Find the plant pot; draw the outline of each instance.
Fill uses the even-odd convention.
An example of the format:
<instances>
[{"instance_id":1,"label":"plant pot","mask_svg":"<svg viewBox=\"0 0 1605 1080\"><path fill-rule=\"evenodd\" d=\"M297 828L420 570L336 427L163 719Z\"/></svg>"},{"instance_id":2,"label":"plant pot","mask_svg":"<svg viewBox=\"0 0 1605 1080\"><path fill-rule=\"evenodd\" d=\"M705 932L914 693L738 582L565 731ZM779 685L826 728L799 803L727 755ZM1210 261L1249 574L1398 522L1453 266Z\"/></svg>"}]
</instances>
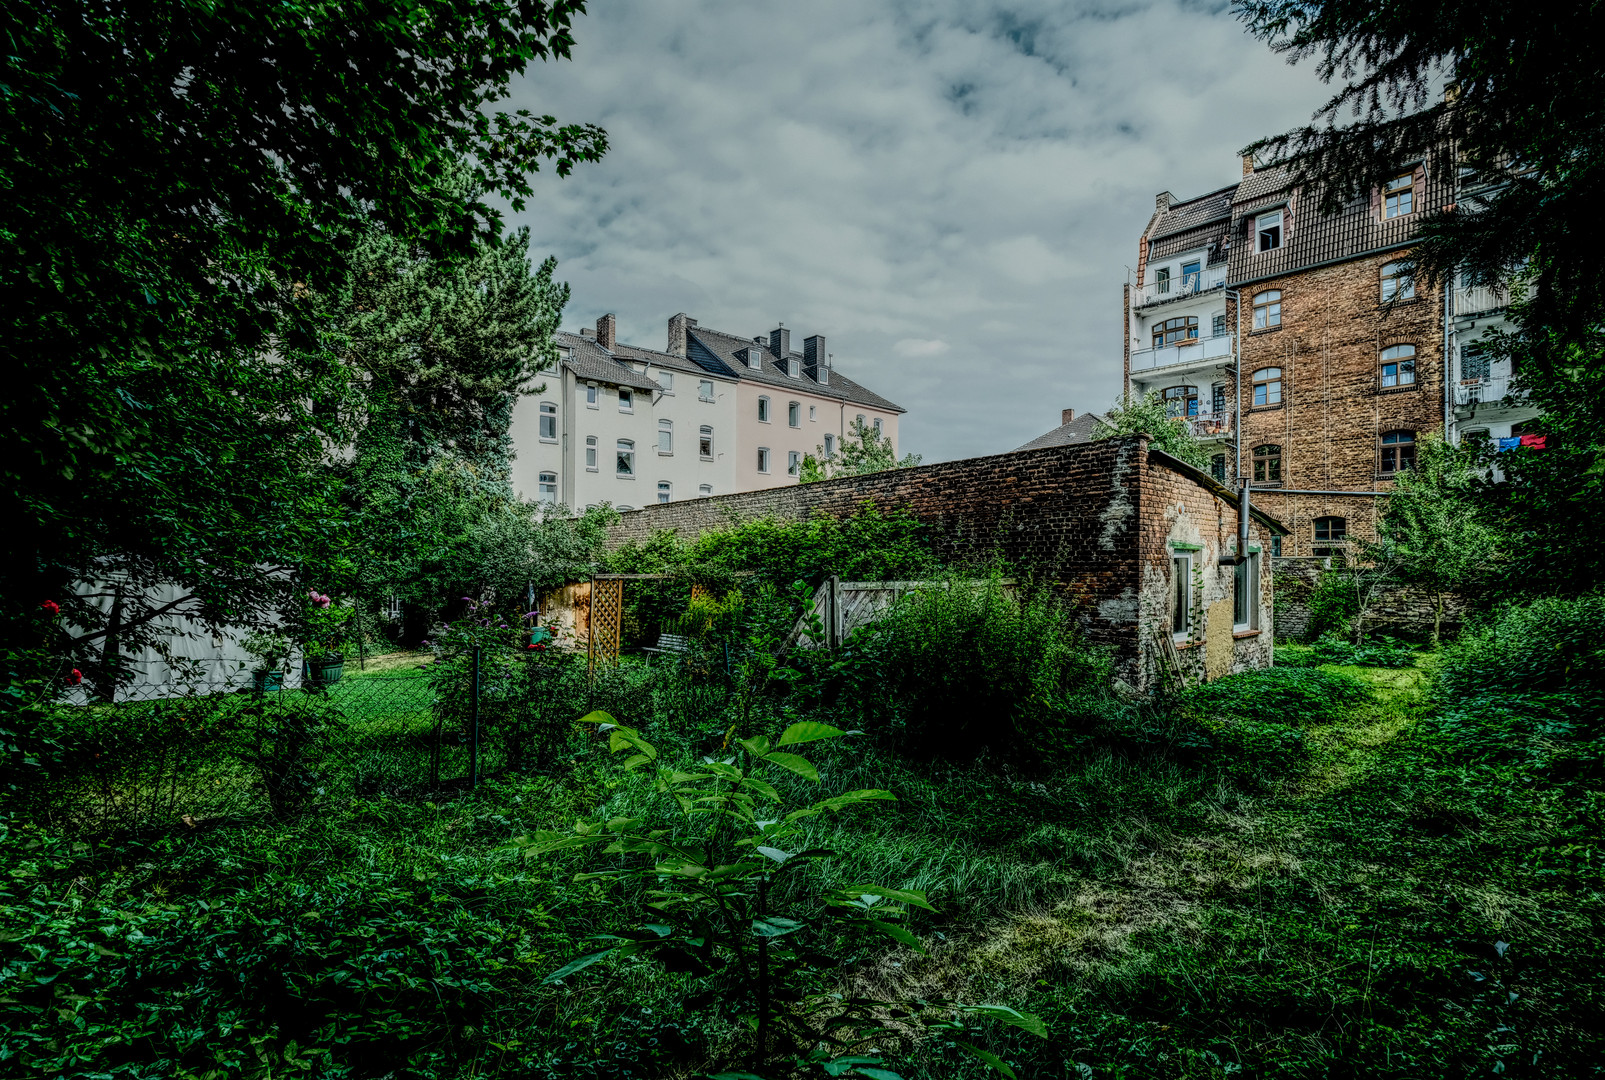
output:
<instances>
[{"instance_id":1,"label":"plant pot","mask_svg":"<svg viewBox=\"0 0 1605 1080\"><path fill-rule=\"evenodd\" d=\"M343 656L321 658L303 662L303 679L306 683L327 686L338 682L343 674Z\"/></svg>"},{"instance_id":2,"label":"plant pot","mask_svg":"<svg viewBox=\"0 0 1605 1080\"><path fill-rule=\"evenodd\" d=\"M253 672L254 690L258 693L276 692L283 688L284 672L280 670L263 670Z\"/></svg>"}]
</instances>

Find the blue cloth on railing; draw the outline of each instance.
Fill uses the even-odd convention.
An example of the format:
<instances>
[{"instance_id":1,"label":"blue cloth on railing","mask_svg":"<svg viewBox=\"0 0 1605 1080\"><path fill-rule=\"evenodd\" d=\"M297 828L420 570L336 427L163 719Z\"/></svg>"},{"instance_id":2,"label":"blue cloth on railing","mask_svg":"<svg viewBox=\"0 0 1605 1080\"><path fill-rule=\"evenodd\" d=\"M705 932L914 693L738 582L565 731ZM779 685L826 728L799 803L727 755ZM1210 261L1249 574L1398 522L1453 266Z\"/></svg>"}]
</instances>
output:
<instances>
[{"instance_id":1,"label":"blue cloth on railing","mask_svg":"<svg viewBox=\"0 0 1605 1080\"><path fill-rule=\"evenodd\" d=\"M1521 437L1513 437L1511 438L1501 438L1496 441L1498 451L1504 451L1511 450L1521 447Z\"/></svg>"}]
</instances>

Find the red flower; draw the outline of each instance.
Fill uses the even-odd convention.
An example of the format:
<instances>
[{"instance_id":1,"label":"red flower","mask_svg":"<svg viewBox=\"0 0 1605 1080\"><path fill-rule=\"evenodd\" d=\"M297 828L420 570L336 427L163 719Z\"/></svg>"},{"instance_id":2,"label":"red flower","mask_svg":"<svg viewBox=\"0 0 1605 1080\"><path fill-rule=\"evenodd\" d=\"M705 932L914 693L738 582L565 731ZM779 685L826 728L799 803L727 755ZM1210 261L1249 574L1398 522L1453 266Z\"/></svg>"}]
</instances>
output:
<instances>
[{"instance_id":1,"label":"red flower","mask_svg":"<svg viewBox=\"0 0 1605 1080\"><path fill-rule=\"evenodd\" d=\"M79 669L73 668L66 677L67 684L75 686L81 684L83 677Z\"/></svg>"},{"instance_id":2,"label":"red flower","mask_svg":"<svg viewBox=\"0 0 1605 1080\"><path fill-rule=\"evenodd\" d=\"M59 615L60 611L59 604L52 600L46 600L41 604L41 608L53 617Z\"/></svg>"},{"instance_id":3,"label":"red flower","mask_svg":"<svg viewBox=\"0 0 1605 1080\"><path fill-rule=\"evenodd\" d=\"M532 643L527 646L527 649L532 650L536 649L538 646Z\"/></svg>"},{"instance_id":4,"label":"red flower","mask_svg":"<svg viewBox=\"0 0 1605 1080\"><path fill-rule=\"evenodd\" d=\"M544 642L538 643L533 646L536 650L544 650L546 646Z\"/></svg>"}]
</instances>

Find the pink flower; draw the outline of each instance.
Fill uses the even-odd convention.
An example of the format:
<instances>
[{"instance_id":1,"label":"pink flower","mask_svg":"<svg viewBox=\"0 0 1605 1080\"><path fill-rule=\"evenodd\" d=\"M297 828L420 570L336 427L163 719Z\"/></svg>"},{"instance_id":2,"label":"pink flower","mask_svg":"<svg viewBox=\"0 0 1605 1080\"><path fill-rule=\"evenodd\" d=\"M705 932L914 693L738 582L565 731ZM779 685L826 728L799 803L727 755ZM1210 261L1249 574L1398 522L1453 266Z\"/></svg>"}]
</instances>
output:
<instances>
[{"instance_id":1,"label":"pink flower","mask_svg":"<svg viewBox=\"0 0 1605 1080\"><path fill-rule=\"evenodd\" d=\"M41 603L41 608L47 612L52 617L59 615L60 611L59 604L52 600L47 600Z\"/></svg>"},{"instance_id":2,"label":"pink flower","mask_svg":"<svg viewBox=\"0 0 1605 1080\"><path fill-rule=\"evenodd\" d=\"M66 677L67 684L74 686L81 684L83 677L81 671L74 667Z\"/></svg>"}]
</instances>

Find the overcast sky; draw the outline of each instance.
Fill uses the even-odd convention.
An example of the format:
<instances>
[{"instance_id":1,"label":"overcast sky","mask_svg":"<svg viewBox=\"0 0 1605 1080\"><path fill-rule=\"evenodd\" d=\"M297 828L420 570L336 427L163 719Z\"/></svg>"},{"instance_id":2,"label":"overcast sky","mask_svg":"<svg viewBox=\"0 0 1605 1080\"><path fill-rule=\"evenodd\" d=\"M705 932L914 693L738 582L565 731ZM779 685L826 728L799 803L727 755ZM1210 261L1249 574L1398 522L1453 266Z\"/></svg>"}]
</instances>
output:
<instances>
[{"instance_id":1,"label":"overcast sky","mask_svg":"<svg viewBox=\"0 0 1605 1080\"><path fill-rule=\"evenodd\" d=\"M1325 92L1306 65L1294 69L1244 32L1224 4L954 0L597 0L575 27L575 60L538 66L517 86L514 105L606 127L612 150L564 180L543 172L529 207L509 221L532 228L535 252L555 254L574 293L562 325L572 331L614 311L625 341L662 349L669 316L682 310L709 327L748 336L786 324L794 339L823 332L839 370L905 407L899 448L933 461L1007 451L1057 425L1061 408L1103 409L1121 390L1121 287L1159 190L1190 197L1236 181L1243 144L1307 120Z\"/></svg>"}]
</instances>

